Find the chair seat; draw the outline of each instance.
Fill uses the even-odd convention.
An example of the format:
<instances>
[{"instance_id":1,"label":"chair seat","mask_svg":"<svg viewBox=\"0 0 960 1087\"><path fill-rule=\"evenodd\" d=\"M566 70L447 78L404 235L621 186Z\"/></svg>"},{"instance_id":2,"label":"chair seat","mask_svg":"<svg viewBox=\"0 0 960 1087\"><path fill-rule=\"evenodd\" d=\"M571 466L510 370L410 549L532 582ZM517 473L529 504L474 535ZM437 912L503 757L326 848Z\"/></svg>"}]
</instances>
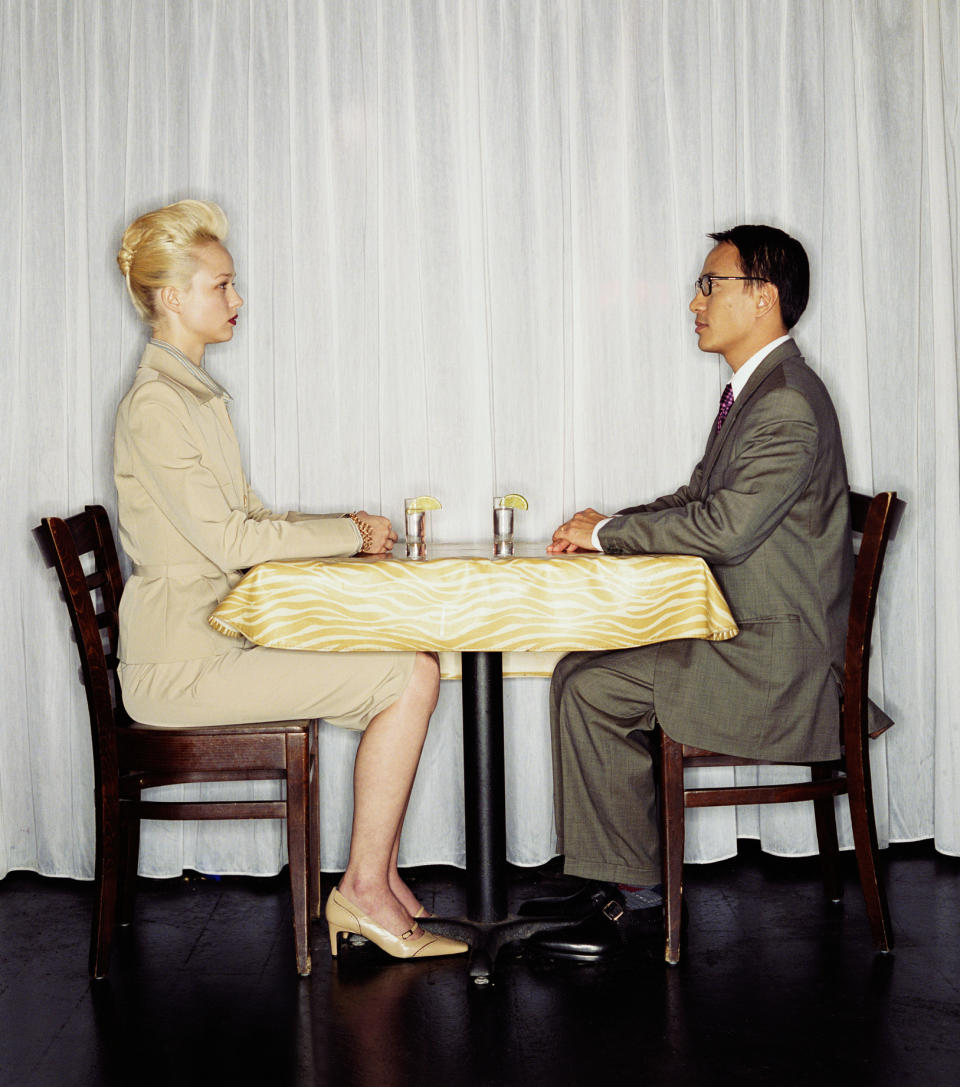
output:
<instances>
[{"instance_id":1,"label":"chair seat","mask_svg":"<svg viewBox=\"0 0 960 1087\"><path fill-rule=\"evenodd\" d=\"M683 756L688 766L705 766L726 767L749 766L788 766L807 767L812 765L809 761L793 763L740 756L736 756L715 751L683 744L682 748ZM839 765L840 759L823 762L824 766Z\"/></svg>"},{"instance_id":2,"label":"chair seat","mask_svg":"<svg viewBox=\"0 0 960 1087\"><path fill-rule=\"evenodd\" d=\"M301 731L309 727L309 719L291 721L280 721L257 723L244 723L229 725L191 726L173 725L154 725L131 721L126 725L119 727L137 733L174 733L182 735L205 736L233 736L253 733L258 734L283 734Z\"/></svg>"}]
</instances>

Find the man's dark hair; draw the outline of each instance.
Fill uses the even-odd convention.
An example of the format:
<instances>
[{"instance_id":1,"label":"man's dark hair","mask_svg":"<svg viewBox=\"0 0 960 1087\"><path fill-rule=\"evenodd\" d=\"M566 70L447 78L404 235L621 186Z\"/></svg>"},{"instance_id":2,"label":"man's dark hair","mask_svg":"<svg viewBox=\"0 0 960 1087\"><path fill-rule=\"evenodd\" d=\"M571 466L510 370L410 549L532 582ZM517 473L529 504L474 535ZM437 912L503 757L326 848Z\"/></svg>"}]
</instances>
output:
<instances>
[{"instance_id":1,"label":"man's dark hair","mask_svg":"<svg viewBox=\"0 0 960 1087\"><path fill-rule=\"evenodd\" d=\"M787 330L795 325L806 308L809 294L809 262L802 244L778 228L765 225L740 225L727 230L708 234L717 244L730 243L737 247L742 274L773 284L778 289L781 315Z\"/></svg>"}]
</instances>

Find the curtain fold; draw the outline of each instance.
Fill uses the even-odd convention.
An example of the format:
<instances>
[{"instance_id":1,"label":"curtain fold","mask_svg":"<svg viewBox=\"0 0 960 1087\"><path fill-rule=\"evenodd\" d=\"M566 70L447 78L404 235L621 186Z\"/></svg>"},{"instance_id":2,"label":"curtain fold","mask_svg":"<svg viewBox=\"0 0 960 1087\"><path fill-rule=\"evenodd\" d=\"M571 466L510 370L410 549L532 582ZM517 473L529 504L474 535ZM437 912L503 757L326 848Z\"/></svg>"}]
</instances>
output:
<instances>
[{"instance_id":1,"label":"curtain fold","mask_svg":"<svg viewBox=\"0 0 960 1087\"><path fill-rule=\"evenodd\" d=\"M888 553L871 666L871 691L898 722L872 749L881 842L934 838L940 851L960 855L960 695L952 679L959 650L960 436L958 432L960 12L935 0L392 0L8 0L0 6L0 236L6 304L2 434L7 590L0 598L0 679L6 702L0 733L0 873L20 868L85 879L93 874L92 768L85 703L63 605L29 531L42 518L99 501L115 514L111 436L116 405L131 381L144 338L113 260L124 226L138 213L189 195L218 201L227 211L243 306L235 339L208 352L208 368L234 394L232 412L254 489L274 508L379 510L400 522L403 497L432 492L444 505L432 518L435 539L486 536L491 494L518 490L531 500L518 534L545 541L560 519L589 504L607 512L676 488L697 460L727 372L722 360L698 353L687 308L711 231L742 221L771 221L801 238L812 258L812 299L794 335L835 398L854 488L898 490L908 511ZM554 854L546 680L506 681L508 833L511 861L538 864ZM444 684L402 842L402 863L463 863L459 684ZM142 872L275 872L284 861L281 829L268 823L146 827ZM690 813L689 859L706 861L735 854L738 836L759 837L771 853L814 852L812 816L787 807ZM324 869L346 865L355 736L324 726Z\"/></svg>"}]
</instances>

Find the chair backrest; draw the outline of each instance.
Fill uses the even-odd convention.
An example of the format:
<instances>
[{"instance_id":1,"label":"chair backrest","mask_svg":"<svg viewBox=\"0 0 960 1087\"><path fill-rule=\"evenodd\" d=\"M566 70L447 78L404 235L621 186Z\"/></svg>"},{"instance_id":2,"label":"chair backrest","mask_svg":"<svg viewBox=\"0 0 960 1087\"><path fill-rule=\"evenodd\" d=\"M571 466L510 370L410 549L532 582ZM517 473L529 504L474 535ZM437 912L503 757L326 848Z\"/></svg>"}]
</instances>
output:
<instances>
[{"instance_id":1,"label":"chair backrest","mask_svg":"<svg viewBox=\"0 0 960 1087\"><path fill-rule=\"evenodd\" d=\"M904 505L895 492L880 492L872 497L850 491L851 529L862 536L855 568L846 642L843 707L841 726L841 740L847 748L859 737L865 742L867 727L869 662L873 622L879 583L887 545L897 519Z\"/></svg>"},{"instance_id":2,"label":"chair backrest","mask_svg":"<svg viewBox=\"0 0 960 1087\"><path fill-rule=\"evenodd\" d=\"M83 512L66 519L45 517L36 532L49 564L56 568L75 634L90 717L98 789L117 779L116 725L128 722L116 677L118 658L118 609L123 583L115 542L106 510L100 506L87 506Z\"/></svg>"}]
</instances>

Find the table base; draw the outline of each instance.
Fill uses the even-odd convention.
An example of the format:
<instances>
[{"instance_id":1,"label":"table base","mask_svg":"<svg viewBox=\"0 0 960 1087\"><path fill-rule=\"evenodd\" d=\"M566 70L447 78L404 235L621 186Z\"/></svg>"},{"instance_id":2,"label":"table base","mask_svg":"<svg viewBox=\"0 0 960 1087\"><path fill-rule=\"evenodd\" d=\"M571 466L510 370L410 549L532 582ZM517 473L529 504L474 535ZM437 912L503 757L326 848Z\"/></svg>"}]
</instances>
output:
<instances>
[{"instance_id":1,"label":"table base","mask_svg":"<svg viewBox=\"0 0 960 1087\"><path fill-rule=\"evenodd\" d=\"M490 984L499 950L508 943L521 940L540 930L564 927L557 919L532 919L507 915L504 742L502 656L500 652L463 652L462 659L463 740L467 917L431 917L426 926L439 934L463 939L471 945L469 976L476 984Z\"/></svg>"},{"instance_id":2,"label":"table base","mask_svg":"<svg viewBox=\"0 0 960 1087\"><path fill-rule=\"evenodd\" d=\"M432 932L469 943L471 947L468 974L472 982L479 986L493 984L497 957L501 949L508 944L523 940L537 932L545 930L555 930L576 925L580 921L563 921L556 918L536 918L509 916L501 920L493 921L479 921L468 918L434 917L424 920L424 925Z\"/></svg>"}]
</instances>

